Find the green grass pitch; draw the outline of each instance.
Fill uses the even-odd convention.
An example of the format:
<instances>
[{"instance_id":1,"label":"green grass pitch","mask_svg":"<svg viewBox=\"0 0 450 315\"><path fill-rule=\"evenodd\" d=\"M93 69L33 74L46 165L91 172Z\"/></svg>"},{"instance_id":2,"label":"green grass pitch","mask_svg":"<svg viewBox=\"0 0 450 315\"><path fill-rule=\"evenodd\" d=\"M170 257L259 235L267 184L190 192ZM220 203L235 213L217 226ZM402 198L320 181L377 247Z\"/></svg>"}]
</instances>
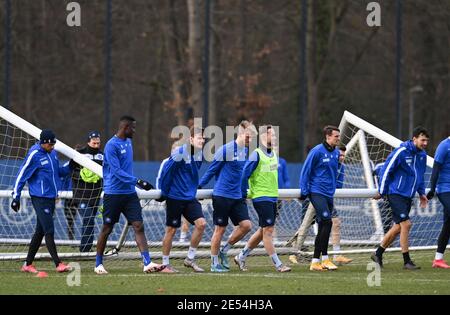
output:
<instances>
[{"instance_id":1,"label":"green grass pitch","mask_svg":"<svg viewBox=\"0 0 450 315\"><path fill-rule=\"evenodd\" d=\"M296 265L289 264L294 269L289 273L277 273L266 256L248 258L249 271L244 273L237 270L236 266L232 263L232 271L226 274L215 274L208 272L199 275L182 266L182 260L171 260L172 264L180 270L180 274L142 274L140 261L106 261L105 264L110 274L105 276L98 276L93 273L94 262L81 261L81 286L67 286L67 274L57 274L50 262L36 262L37 268L48 272L49 278L38 278L32 275L19 272L21 262L0 262L0 294L96 294L183 295L187 294L204 295L239 295L243 294L258 295L347 294L429 294L433 295L450 294L450 270L434 269L430 266L435 253L429 251L411 253L412 258L422 269L418 271L402 270L402 258L400 253L386 253L385 258L385 267L381 273L381 286L368 286L367 279L374 270L367 270L367 265L370 261L368 253L349 256L355 259L351 264L340 267L338 271L310 272L308 264ZM203 259L198 262L203 267L209 269L210 259ZM288 256L281 256L284 262L288 261Z\"/></svg>"}]
</instances>

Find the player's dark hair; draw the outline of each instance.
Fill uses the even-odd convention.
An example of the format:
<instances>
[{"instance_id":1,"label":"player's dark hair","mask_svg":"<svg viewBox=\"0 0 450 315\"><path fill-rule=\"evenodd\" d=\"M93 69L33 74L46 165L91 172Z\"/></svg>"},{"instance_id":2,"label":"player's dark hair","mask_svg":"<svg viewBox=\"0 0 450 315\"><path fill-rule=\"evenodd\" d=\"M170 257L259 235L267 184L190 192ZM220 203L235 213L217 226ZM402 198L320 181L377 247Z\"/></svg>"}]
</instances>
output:
<instances>
[{"instance_id":1,"label":"player's dark hair","mask_svg":"<svg viewBox=\"0 0 450 315\"><path fill-rule=\"evenodd\" d=\"M323 130L324 137L332 135L333 131L337 131L340 132L339 128L335 126L331 125L328 125L324 127Z\"/></svg>"},{"instance_id":2,"label":"player's dark hair","mask_svg":"<svg viewBox=\"0 0 450 315\"><path fill-rule=\"evenodd\" d=\"M134 117L126 115L125 115L121 117L119 121L122 122L126 122L131 123L136 121Z\"/></svg>"},{"instance_id":3,"label":"player's dark hair","mask_svg":"<svg viewBox=\"0 0 450 315\"><path fill-rule=\"evenodd\" d=\"M341 145L337 148L341 151L347 152L346 151L347 149L345 145Z\"/></svg>"},{"instance_id":4,"label":"player's dark hair","mask_svg":"<svg viewBox=\"0 0 450 315\"><path fill-rule=\"evenodd\" d=\"M415 128L414 128L412 136L414 137L412 138L417 138L421 135L425 136L425 137L429 138L429 134L426 128L422 127L423 126L419 126Z\"/></svg>"}]
</instances>

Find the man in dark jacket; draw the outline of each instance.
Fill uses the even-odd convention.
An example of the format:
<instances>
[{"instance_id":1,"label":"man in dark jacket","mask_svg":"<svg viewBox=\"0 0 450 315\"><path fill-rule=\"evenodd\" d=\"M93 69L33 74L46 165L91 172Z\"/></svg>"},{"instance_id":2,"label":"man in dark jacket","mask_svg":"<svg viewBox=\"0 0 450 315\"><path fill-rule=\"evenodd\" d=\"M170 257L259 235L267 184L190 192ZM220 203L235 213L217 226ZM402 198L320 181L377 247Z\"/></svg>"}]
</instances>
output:
<instances>
[{"instance_id":1,"label":"man in dark jacket","mask_svg":"<svg viewBox=\"0 0 450 315\"><path fill-rule=\"evenodd\" d=\"M95 223L95 217L98 210L103 186L102 179L96 174L84 167L77 165L74 170L72 176L72 183L73 195L72 208L76 207L82 218L83 223L81 233L80 252L88 252L91 250L93 243ZM86 146L77 150L81 154L102 166L104 156L102 151L100 149L101 144L100 133L97 131L91 131L88 136L88 141Z\"/></svg>"}]
</instances>

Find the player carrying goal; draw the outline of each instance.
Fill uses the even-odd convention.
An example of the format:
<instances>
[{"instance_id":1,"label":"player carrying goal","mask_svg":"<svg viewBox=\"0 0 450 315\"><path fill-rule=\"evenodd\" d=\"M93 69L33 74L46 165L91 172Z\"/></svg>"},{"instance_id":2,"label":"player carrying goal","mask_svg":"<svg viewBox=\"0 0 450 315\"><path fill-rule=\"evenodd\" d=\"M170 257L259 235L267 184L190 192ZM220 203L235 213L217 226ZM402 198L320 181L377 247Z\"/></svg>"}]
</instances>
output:
<instances>
[{"instance_id":1,"label":"player carrying goal","mask_svg":"<svg viewBox=\"0 0 450 315\"><path fill-rule=\"evenodd\" d=\"M257 134L256 129L253 124L247 121L242 121L238 127L238 134L236 139L219 148L216 153L213 161L205 174L200 181L199 188L206 185L215 175L216 181L212 198L214 211L213 218L215 229L211 241L211 272L227 272L230 268L227 256L228 251L233 245L244 237L251 229L251 223L245 199L242 198L241 185L242 172L248 156L248 147L253 137ZM222 238L228 224L229 218L236 227L225 245L219 250Z\"/></svg>"},{"instance_id":2,"label":"player carrying goal","mask_svg":"<svg viewBox=\"0 0 450 315\"><path fill-rule=\"evenodd\" d=\"M120 220L120 214L123 213L127 219L128 223L132 225L135 232L135 239L143 260L144 266L143 271L145 273L161 271L164 267L152 262L148 249L148 245L144 230L141 205L135 189L136 185L145 190L154 189L151 184L143 180L138 179L133 176L133 150L131 140L135 132L136 124L135 119L129 116L123 116L120 120L118 132L108 142L105 147L103 169L104 183L104 199L103 226L98 238L96 262L94 272L98 274L108 274L103 265L103 254L106 246L107 240L115 225Z\"/></svg>"},{"instance_id":3,"label":"player carrying goal","mask_svg":"<svg viewBox=\"0 0 450 315\"><path fill-rule=\"evenodd\" d=\"M242 251L234 259L236 263L242 271L247 271L245 260L250 253L262 240L265 249L275 267L278 272L290 272L291 268L283 264L277 254L273 242L273 232L276 220L278 191L278 161L276 153L272 149L272 145L274 145L276 140L275 130L269 125L260 127L260 147L253 152L250 156L244 167L241 186L243 199L247 197L247 187L249 187L248 197L252 199L253 205L258 215L260 228L252 235Z\"/></svg>"},{"instance_id":4,"label":"player carrying goal","mask_svg":"<svg viewBox=\"0 0 450 315\"><path fill-rule=\"evenodd\" d=\"M170 252L172 248L173 238L177 230L181 225L181 217L186 218L188 222L195 226L187 256L184 262L184 266L192 269L196 272L205 272L195 261L196 252L206 226L206 221L204 217L201 205L196 198L197 189L199 182L199 177L198 173L202 163L203 157L202 149L204 144L203 129L192 126L190 130L190 134L189 143L175 149L168 160L164 162L158 175L158 182L157 186L161 188L161 197L158 201L166 200L166 229L162 245L164 273L175 273L179 272L170 263Z\"/></svg>"},{"instance_id":5,"label":"player carrying goal","mask_svg":"<svg viewBox=\"0 0 450 315\"><path fill-rule=\"evenodd\" d=\"M414 264L409 255L409 234L412 224L410 220L409 215L414 197L418 193L420 197L420 206L424 209L427 205L428 200L425 194L425 190L424 177L426 169L426 162L427 156L425 150L427 146L429 137L427 130L422 127L416 127L413 132L412 139L403 143L390 154L387 159L381 172L382 174L381 181L379 187L379 193L374 199L387 198L392 209L394 225L384 237L381 243L371 258L375 262L381 267L383 266L382 256L386 248L388 248L400 233L400 244L404 260L404 269L411 270L416 270L421 268Z\"/></svg>"},{"instance_id":6,"label":"player carrying goal","mask_svg":"<svg viewBox=\"0 0 450 315\"><path fill-rule=\"evenodd\" d=\"M307 211L301 224L298 230L288 243L293 245L297 251L300 251L304 244L307 232L315 218L315 210L312 204L307 207ZM341 250L340 244L341 238L341 219L340 219L336 208L334 208L332 214L332 221L331 240L333 247L333 251L338 252ZM345 167L344 162L346 151L346 147L342 144L339 148L340 156L339 154L338 175L336 183L336 188L339 189L343 188L345 175ZM353 261L353 260L342 255L336 253L333 258L333 262L337 265L344 265ZM293 263L299 264L299 262L296 255L290 255L289 260ZM299 257L302 257L299 252Z\"/></svg>"},{"instance_id":7,"label":"player carrying goal","mask_svg":"<svg viewBox=\"0 0 450 315\"><path fill-rule=\"evenodd\" d=\"M338 167L340 153L336 147L340 141L340 130L334 126L327 126L323 128L325 138L323 142L312 149L309 153L302 169L300 178L301 200L305 200L309 198L316 212L316 219L318 223L318 233L315 240L315 245L314 254L310 268L311 271L317 271L336 270L337 266L328 258L328 248L329 240L332 228L332 214L334 210L334 201L333 199L337 185ZM322 254L322 263L320 259Z\"/></svg>"},{"instance_id":8,"label":"player carrying goal","mask_svg":"<svg viewBox=\"0 0 450 315\"><path fill-rule=\"evenodd\" d=\"M61 185L60 178L68 175L74 166L73 162L61 168L54 148L56 141L56 135L50 130L43 130L40 135L40 142L31 147L21 167L15 183L11 207L16 213L20 208L20 198L23 187L28 182L31 200L36 213L37 219L35 232L31 240L26 261L22 268L22 272L39 273L32 263L44 237L46 246L56 267L56 272L66 272L72 269L63 263L62 263L58 255L56 245L54 239L54 226L53 217L55 209L55 200Z\"/></svg>"}]
</instances>

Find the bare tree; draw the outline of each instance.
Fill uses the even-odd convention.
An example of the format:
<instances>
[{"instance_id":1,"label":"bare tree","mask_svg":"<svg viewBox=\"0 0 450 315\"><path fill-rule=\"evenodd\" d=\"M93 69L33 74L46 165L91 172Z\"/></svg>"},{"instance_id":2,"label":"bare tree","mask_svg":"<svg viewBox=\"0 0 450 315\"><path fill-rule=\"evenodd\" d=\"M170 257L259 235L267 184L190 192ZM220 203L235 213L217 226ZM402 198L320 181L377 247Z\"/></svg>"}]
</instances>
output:
<instances>
[{"instance_id":1,"label":"bare tree","mask_svg":"<svg viewBox=\"0 0 450 315\"><path fill-rule=\"evenodd\" d=\"M163 32L163 38L166 49L168 66L169 70L173 96L173 100L169 103L169 107L175 108L177 121L179 125L185 125L188 120L188 94L186 72L187 72L185 64L183 44L175 10L175 0L171 0L169 1L164 1L165 5L163 18L161 21Z\"/></svg>"},{"instance_id":2,"label":"bare tree","mask_svg":"<svg viewBox=\"0 0 450 315\"><path fill-rule=\"evenodd\" d=\"M318 1L310 0L308 7L307 53L307 74L308 80L307 87L308 91L307 126L306 130L307 134L306 139L308 144L312 144L316 142L318 130L321 128L317 123L319 120L319 115L322 105L319 99L319 90L323 81L326 72L328 68L328 61L332 52L334 41L336 37L338 27L348 9L349 3L347 0L343 1L327 1L328 17L329 26L326 33L322 32L318 32L318 25L319 5ZM319 37L323 37L326 43L322 50L322 54L318 57L318 45Z\"/></svg>"},{"instance_id":3,"label":"bare tree","mask_svg":"<svg viewBox=\"0 0 450 315\"><path fill-rule=\"evenodd\" d=\"M203 114L203 109L201 99L202 89L201 52L202 43L201 20L202 17L200 13L201 7L201 2L196 0L187 0L188 14L188 46L187 50L188 54L188 66L190 77L190 97L189 102L194 111L194 117L201 117Z\"/></svg>"}]
</instances>

